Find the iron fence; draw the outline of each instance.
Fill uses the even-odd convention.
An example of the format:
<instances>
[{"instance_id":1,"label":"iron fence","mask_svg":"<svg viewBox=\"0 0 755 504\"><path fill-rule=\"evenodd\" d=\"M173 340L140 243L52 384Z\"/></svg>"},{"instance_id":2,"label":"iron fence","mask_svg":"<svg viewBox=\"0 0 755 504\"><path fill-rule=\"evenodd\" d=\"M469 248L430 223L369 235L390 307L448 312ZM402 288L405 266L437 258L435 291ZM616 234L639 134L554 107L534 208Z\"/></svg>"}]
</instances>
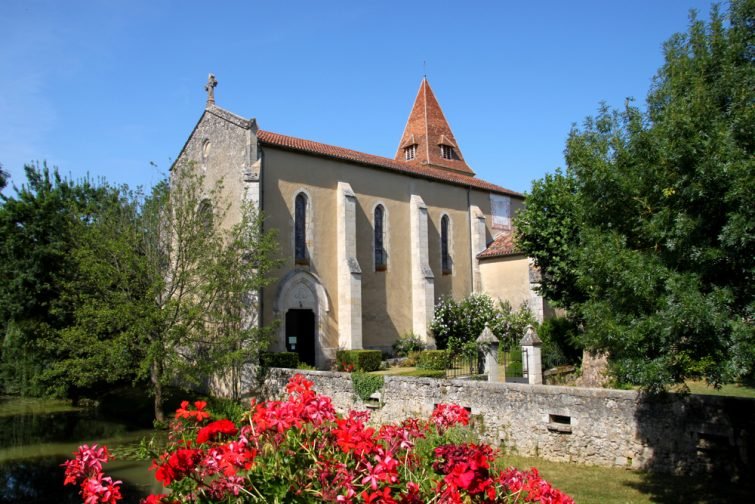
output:
<instances>
[{"instance_id":1,"label":"iron fence","mask_svg":"<svg viewBox=\"0 0 755 504\"><path fill-rule=\"evenodd\" d=\"M484 373L484 362L479 353L473 356L465 355L457 355L452 357L450 361L450 367L446 371L446 378L455 378L459 377L479 375Z\"/></svg>"}]
</instances>

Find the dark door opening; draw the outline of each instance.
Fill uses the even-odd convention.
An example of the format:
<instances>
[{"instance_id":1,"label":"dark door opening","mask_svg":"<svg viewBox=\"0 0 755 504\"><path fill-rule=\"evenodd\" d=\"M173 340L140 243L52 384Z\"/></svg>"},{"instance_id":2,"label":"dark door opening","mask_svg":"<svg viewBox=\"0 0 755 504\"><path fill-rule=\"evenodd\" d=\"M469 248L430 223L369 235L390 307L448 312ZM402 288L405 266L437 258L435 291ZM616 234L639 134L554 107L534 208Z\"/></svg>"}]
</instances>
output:
<instances>
[{"instance_id":1,"label":"dark door opening","mask_svg":"<svg viewBox=\"0 0 755 504\"><path fill-rule=\"evenodd\" d=\"M285 327L286 347L287 351L298 353L300 361L315 367L315 335L314 312L311 310L291 309L287 311L285 319Z\"/></svg>"}]
</instances>

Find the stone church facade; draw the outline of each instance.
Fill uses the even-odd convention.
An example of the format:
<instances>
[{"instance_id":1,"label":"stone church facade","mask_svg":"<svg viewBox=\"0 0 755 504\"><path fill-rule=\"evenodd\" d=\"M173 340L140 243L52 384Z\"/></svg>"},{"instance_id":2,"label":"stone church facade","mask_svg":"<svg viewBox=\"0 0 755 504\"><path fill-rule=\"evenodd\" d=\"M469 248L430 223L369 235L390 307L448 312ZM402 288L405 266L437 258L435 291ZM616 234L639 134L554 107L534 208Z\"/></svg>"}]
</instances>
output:
<instances>
[{"instance_id":1,"label":"stone church facade","mask_svg":"<svg viewBox=\"0 0 755 504\"><path fill-rule=\"evenodd\" d=\"M477 291L510 301L515 307L526 302L541 319L543 315L543 301L533 291L538 279L527 258L513 249L511 218L523 204L523 195L478 178L469 167L427 80L423 80L394 158L387 158L259 129L255 119L247 120L214 104L214 77L210 77L207 106L176 161L203 170L208 187L221 179L231 207L223 225L233 225L244 200L251 201L265 216L265 228L277 230L283 266L275 273L276 281L260 294L260 323L280 320L279 334L272 343L272 351L298 351L301 360L323 369L330 365L337 349L388 349L399 336L414 332L430 346L434 344L429 328L435 303L445 295L458 299Z\"/></svg>"}]
</instances>

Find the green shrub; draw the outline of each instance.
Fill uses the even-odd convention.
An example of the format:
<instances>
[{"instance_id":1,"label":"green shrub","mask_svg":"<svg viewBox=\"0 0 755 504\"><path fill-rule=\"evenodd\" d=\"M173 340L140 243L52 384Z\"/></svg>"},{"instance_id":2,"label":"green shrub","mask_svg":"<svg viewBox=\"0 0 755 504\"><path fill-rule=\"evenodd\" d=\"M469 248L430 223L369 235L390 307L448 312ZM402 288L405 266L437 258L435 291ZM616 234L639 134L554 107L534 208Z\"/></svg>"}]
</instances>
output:
<instances>
[{"instance_id":1,"label":"green shrub","mask_svg":"<svg viewBox=\"0 0 755 504\"><path fill-rule=\"evenodd\" d=\"M381 375L375 375L357 371L351 374L352 385L355 393L363 402L367 401L373 393L383 388L384 384L384 377Z\"/></svg>"},{"instance_id":2,"label":"green shrub","mask_svg":"<svg viewBox=\"0 0 755 504\"><path fill-rule=\"evenodd\" d=\"M450 368L450 361L451 361L449 352L445 350L427 350L419 353L417 360L417 366L419 369L434 370L444 370Z\"/></svg>"},{"instance_id":3,"label":"green shrub","mask_svg":"<svg viewBox=\"0 0 755 504\"><path fill-rule=\"evenodd\" d=\"M379 370L382 359L382 353L378 350L340 350L336 352L336 358L339 369L349 371L364 371L366 372Z\"/></svg>"},{"instance_id":4,"label":"green shrub","mask_svg":"<svg viewBox=\"0 0 755 504\"><path fill-rule=\"evenodd\" d=\"M517 348L514 348L507 353L506 365L505 372L507 377L523 377L522 352L521 347Z\"/></svg>"},{"instance_id":5,"label":"green shrub","mask_svg":"<svg viewBox=\"0 0 755 504\"><path fill-rule=\"evenodd\" d=\"M296 369L299 365L299 358L297 353L293 352L260 352L260 362L262 367L268 368L272 367Z\"/></svg>"},{"instance_id":6,"label":"green shrub","mask_svg":"<svg viewBox=\"0 0 755 504\"><path fill-rule=\"evenodd\" d=\"M302 370L316 370L316 367L304 362L299 362L297 369Z\"/></svg>"},{"instance_id":7,"label":"green shrub","mask_svg":"<svg viewBox=\"0 0 755 504\"><path fill-rule=\"evenodd\" d=\"M578 325L571 320L565 317L556 317L543 322L538 331L538 335L542 341L542 359L543 369L547 369L561 365L577 365L581 362L582 352L582 346L579 341L579 332Z\"/></svg>"},{"instance_id":8,"label":"green shrub","mask_svg":"<svg viewBox=\"0 0 755 504\"><path fill-rule=\"evenodd\" d=\"M499 339L502 347L509 348L516 346L525 333L527 325L537 323L528 307L524 305L515 311L508 302L496 302L485 294L474 293L458 302L451 298L442 298L435 307L431 328L436 343L439 349L448 349L454 354L460 353L466 344L474 343L487 325Z\"/></svg>"},{"instance_id":9,"label":"green shrub","mask_svg":"<svg viewBox=\"0 0 755 504\"><path fill-rule=\"evenodd\" d=\"M395 356L400 357L407 357L412 352L417 352L425 349L425 345L418 335L412 333L408 333L401 336L392 346Z\"/></svg>"},{"instance_id":10,"label":"green shrub","mask_svg":"<svg viewBox=\"0 0 755 504\"><path fill-rule=\"evenodd\" d=\"M223 419L228 419L236 423L240 422L248 409L243 406L237 401L228 398L212 397L207 398L208 405L208 409L212 415L212 420Z\"/></svg>"},{"instance_id":11,"label":"green shrub","mask_svg":"<svg viewBox=\"0 0 755 504\"><path fill-rule=\"evenodd\" d=\"M415 367L417 364L419 356L422 352L420 351L413 351L408 354L403 364L403 366L408 367Z\"/></svg>"}]
</instances>

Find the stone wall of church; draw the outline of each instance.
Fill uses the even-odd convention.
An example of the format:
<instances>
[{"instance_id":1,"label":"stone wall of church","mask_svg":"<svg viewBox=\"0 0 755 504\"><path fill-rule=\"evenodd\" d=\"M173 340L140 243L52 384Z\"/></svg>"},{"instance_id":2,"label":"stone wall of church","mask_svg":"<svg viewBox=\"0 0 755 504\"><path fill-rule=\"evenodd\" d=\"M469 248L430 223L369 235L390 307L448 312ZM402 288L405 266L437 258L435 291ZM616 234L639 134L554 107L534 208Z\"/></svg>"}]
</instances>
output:
<instances>
[{"instance_id":1,"label":"stone wall of church","mask_svg":"<svg viewBox=\"0 0 755 504\"><path fill-rule=\"evenodd\" d=\"M472 291L472 257L470 241L469 205L477 205L488 218L487 241L493 240L490 217L491 207L489 193L320 157L291 152L267 146L263 147L262 164L263 206L267 226L278 230L284 264L277 275L282 278L294 269L305 269L318 277L327 293L330 308L326 316L324 345L332 353L338 346L338 316L337 189L339 182L348 182L356 197L356 257L361 271L362 293L362 338L364 347L388 349L399 336L412 331L411 263L410 206L412 195L419 195L427 206L428 224L428 260L433 276L435 301L442 296L464 297ZM294 265L294 202L298 192L305 192L310 202L308 246L311 257L308 265ZM385 246L388 257L386 271L375 271L374 252L374 212L377 205L385 207ZM441 263L440 227L444 214L451 219L449 244L453 266L451 274L443 274ZM273 313L277 294L275 287L264 292L264 324L282 314Z\"/></svg>"},{"instance_id":2,"label":"stone wall of church","mask_svg":"<svg viewBox=\"0 0 755 504\"><path fill-rule=\"evenodd\" d=\"M386 376L380 408L372 410L371 418L375 423L394 422L410 416L428 417L437 403L455 403L470 409L474 426L483 440L501 446L505 451L552 460L596 465L691 473L716 470L729 477L755 475L755 400L729 397L672 394L652 400L633 391L516 384L508 384ZM332 397L336 408L343 412L352 409L368 409L355 396L349 373L304 372L314 383L317 392ZM282 397L287 379L297 371L272 369L257 393L267 398Z\"/></svg>"},{"instance_id":3,"label":"stone wall of church","mask_svg":"<svg viewBox=\"0 0 755 504\"><path fill-rule=\"evenodd\" d=\"M253 166L257 158L256 139L252 131L251 122L218 108L210 107L205 112L192 133L174 166L188 166L192 169L201 171L205 178L204 182L208 194L219 183L223 186L221 208L229 207L222 225L229 227L240 221L241 204L248 188L259 174L254 172Z\"/></svg>"}]
</instances>

